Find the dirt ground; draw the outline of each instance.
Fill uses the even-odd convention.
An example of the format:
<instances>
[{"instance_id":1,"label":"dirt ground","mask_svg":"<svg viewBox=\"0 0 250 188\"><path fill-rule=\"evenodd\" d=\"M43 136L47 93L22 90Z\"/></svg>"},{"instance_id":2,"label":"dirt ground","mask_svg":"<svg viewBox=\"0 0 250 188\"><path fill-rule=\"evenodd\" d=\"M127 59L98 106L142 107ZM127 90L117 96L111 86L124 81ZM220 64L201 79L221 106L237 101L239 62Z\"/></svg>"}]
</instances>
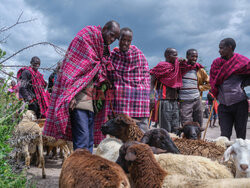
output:
<instances>
[{"instance_id":1,"label":"dirt ground","mask_svg":"<svg viewBox=\"0 0 250 188\"><path fill-rule=\"evenodd\" d=\"M32 181L36 182L36 184L37 188L55 188L59 187L59 178L61 169L62 159L58 158L57 160L51 159L49 159L46 155L45 161L45 165L46 179L42 179L42 175L41 177L42 172L40 168L36 168L35 166L31 166L31 167L28 171L28 179L32 180ZM220 136L220 130L218 126L218 122L216 123L217 127L213 128L208 128L206 135L207 140L208 139L211 139L216 138ZM250 139L250 120L248 121L247 134L247 139ZM233 131L233 134L231 139L233 140L236 138L235 133L235 131ZM204 119L204 125L202 126L205 126L207 122L207 119Z\"/></svg>"}]
</instances>

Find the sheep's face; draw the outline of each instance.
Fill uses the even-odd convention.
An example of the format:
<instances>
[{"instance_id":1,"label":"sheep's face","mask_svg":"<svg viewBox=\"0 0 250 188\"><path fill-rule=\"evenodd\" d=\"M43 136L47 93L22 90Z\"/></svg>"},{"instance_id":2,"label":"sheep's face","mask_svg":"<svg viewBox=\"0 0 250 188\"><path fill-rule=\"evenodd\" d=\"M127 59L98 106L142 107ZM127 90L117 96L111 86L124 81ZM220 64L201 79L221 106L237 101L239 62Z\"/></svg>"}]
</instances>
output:
<instances>
[{"instance_id":1,"label":"sheep's face","mask_svg":"<svg viewBox=\"0 0 250 188\"><path fill-rule=\"evenodd\" d=\"M174 153L180 153L178 149L170 137L168 133L165 129L159 128L161 129L155 129L147 131L144 135L141 141L141 142L150 145L148 146L153 146L157 148L160 148L167 151L167 152Z\"/></svg>"},{"instance_id":2,"label":"sheep's face","mask_svg":"<svg viewBox=\"0 0 250 188\"><path fill-rule=\"evenodd\" d=\"M241 173L246 175L246 177L250 177L250 140L236 139L235 143L226 150L224 154L224 161L230 160L229 159L231 155L233 159L234 160L237 171Z\"/></svg>"},{"instance_id":3,"label":"sheep's face","mask_svg":"<svg viewBox=\"0 0 250 188\"><path fill-rule=\"evenodd\" d=\"M195 140L200 139L201 135L201 132L205 130L199 126L200 125L195 122L191 122L193 123L188 123L183 125L183 127L179 129L179 131L178 135L179 135L183 132L185 138L190 139L191 139Z\"/></svg>"},{"instance_id":4,"label":"sheep's face","mask_svg":"<svg viewBox=\"0 0 250 188\"><path fill-rule=\"evenodd\" d=\"M128 168L130 164L130 162L125 159L125 158L127 151L127 150L131 145L136 144L140 144L140 142L134 141L129 141L122 145L119 151L119 156L116 162L116 163L120 165L126 173L129 173Z\"/></svg>"},{"instance_id":5,"label":"sheep's face","mask_svg":"<svg viewBox=\"0 0 250 188\"><path fill-rule=\"evenodd\" d=\"M126 135L126 133L128 129L130 124L133 123L133 119L128 116L123 114L120 114L115 117L116 118L111 119L103 125L102 124L101 130L104 135L108 134L116 137L117 138L121 139L122 134L123 135Z\"/></svg>"}]
</instances>

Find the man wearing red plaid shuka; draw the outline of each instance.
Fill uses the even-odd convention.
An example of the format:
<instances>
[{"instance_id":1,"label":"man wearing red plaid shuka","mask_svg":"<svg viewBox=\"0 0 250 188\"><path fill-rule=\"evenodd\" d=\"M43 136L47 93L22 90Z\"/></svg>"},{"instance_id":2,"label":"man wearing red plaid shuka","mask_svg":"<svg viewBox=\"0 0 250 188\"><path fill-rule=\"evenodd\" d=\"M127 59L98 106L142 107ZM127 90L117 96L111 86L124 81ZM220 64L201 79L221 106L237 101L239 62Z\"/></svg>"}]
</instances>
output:
<instances>
[{"instance_id":1,"label":"man wearing red plaid shuka","mask_svg":"<svg viewBox=\"0 0 250 188\"><path fill-rule=\"evenodd\" d=\"M45 91L44 88L46 88L47 84L44 79L42 74L38 71L38 67L39 68L41 63L40 59L36 56L33 56L30 62L31 66L29 67L24 67L19 70L17 74L17 78L20 83L19 90L19 97L24 99L23 100L28 103L28 109L34 111L37 117L37 118L46 117L46 115L49 103L49 99L48 96Z\"/></svg>"},{"instance_id":2,"label":"man wearing red plaid shuka","mask_svg":"<svg viewBox=\"0 0 250 188\"><path fill-rule=\"evenodd\" d=\"M109 45L119 38L120 31L120 27L118 23L114 21L110 21L105 24L103 28L99 26L87 26L80 31L72 41L67 51L54 86L51 97L51 103L48 111L48 115L45 124L43 134L60 139L73 140L73 147L75 151L78 148L86 148L91 152L93 151L94 137L94 122L99 113L94 115L94 109L93 100L99 100L94 98L94 87L98 87L107 80L106 71L109 62L108 58L110 53L109 49ZM100 129L98 133L102 139Z\"/></svg>"},{"instance_id":3,"label":"man wearing red plaid shuka","mask_svg":"<svg viewBox=\"0 0 250 188\"><path fill-rule=\"evenodd\" d=\"M226 38L221 40L219 44L219 52L221 57L215 59L211 65L210 74L211 93L218 99L220 103L218 109L219 121L221 132L221 136L226 136L229 140L232 134L232 129L234 125L236 133L237 138L245 139L248 119L248 98L243 88L250 85L250 59L244 56L234 52L236 47L236 43L234 39L230 38Z\"/></svg>"},{"instance_id":4,"label":"man wearing red plaid shuka","mask_svg":"<svg viewBox=\"0 0 250 188\"><path fill-rule=\"evenodd\" d=\"M118 114L126 114L135 119L139 120L138 125L143 131L148 130L147 124L148 124L149 111L150 95L150 79L148 63L143 53L135 46L131 44L133 36L133 33L131 29L126 27L121 29L120 34L119 44L119 48L116 47L111 53L111 60L114 70L110 74L110 79L113 83L114 89L114 99L112 100L113 108L114 112ZM113 112L110 109L110 116Z\"/></svg>"}]
</instances>

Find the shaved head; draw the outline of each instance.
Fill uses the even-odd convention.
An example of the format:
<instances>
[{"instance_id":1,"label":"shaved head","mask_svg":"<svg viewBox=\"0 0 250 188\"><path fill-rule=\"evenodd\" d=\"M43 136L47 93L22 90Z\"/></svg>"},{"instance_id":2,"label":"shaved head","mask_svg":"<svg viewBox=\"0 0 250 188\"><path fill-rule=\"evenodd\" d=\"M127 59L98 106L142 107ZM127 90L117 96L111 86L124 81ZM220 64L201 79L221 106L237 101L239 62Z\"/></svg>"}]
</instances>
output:
<instances>
[{"instance_id":1,"label":"shaved head","mask_svg":"<svg viewBox=\"0 0 250 188\"><path fill-rule=\"evenodd\" d=\"M230 47L231 46L233 51L234 51L236 47L236 43L234 39L232 38L226 38L220 41L223 42L225 46Z\"/></svg>"}]
</instances>

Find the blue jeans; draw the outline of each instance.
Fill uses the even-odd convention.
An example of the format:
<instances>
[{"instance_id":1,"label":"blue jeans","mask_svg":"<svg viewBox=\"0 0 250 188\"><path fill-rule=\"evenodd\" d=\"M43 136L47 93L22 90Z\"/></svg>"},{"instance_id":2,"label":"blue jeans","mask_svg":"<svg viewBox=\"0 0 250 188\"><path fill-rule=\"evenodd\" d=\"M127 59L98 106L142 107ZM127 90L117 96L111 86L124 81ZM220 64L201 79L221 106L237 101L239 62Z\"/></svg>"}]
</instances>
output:
<instances>
[{"instance_id":1,"label":"blue jeans","mask_svg":"<svg viewBox=\"0 0 250 188\"><path fill-rule=\"evenodd\" d=\"M94 113L88 110L74 109L71 113L71 118L72 132L73 146L74 150L78 149L79 148L84 148L88 149L91 153L93 152L94 136Z\"/></svg>"}]
</instances>

